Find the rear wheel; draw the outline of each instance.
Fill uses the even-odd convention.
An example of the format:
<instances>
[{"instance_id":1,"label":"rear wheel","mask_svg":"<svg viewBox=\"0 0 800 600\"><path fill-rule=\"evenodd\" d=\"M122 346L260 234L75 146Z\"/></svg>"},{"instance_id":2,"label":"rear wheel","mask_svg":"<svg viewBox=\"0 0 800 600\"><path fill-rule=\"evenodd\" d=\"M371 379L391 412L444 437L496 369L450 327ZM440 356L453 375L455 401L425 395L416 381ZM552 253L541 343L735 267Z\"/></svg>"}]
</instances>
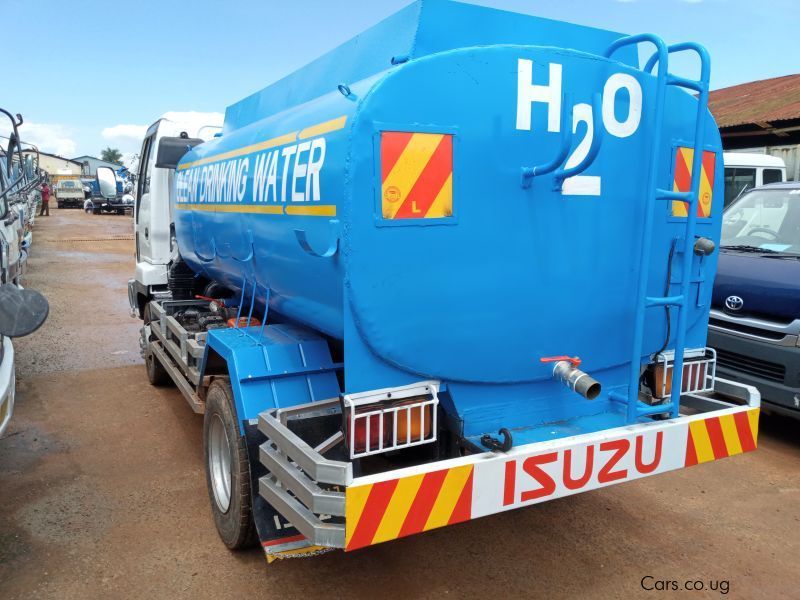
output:
<instances>
[{"instance_id":1,"label":"rear wheel","mask_svg":"<svg viewBox=\"0 0 800 600\"><path fill-rule=\"evenodd\" d=\"M59 201L58 203L57 201L57 208L59 209L63 208L63 203Z\"/></svg>"},{"instance_id":2,"label":"rear wheel","mask_svg":"<svg viewBox=\"0 0 800 600\"><path fill-rule=\"evenodd\" d=\"M209 387L206 398L203 435L207 485L212 512L217 530L223 542L229 549L236 550L253 546L257 540L257 534L253 518L249 461L245 438L240 434L230 385L227 381L214 380Z\"/></svg>"},{"instance_id":3,"label":"rear wheel","mask_svg":"<svg viewBox=\"0 0 800 600\"><path fill-rule=\"evenodd\" d=\"M152 351L145 349L145 364L147 376L150 383L155 386L166 386L172 383L172 380L164 367ZM152 320L149 303L144 310L144 324L149 325ZM151 334L148 341L155 339L155 335Z\"/></svg>"}]
</instances>

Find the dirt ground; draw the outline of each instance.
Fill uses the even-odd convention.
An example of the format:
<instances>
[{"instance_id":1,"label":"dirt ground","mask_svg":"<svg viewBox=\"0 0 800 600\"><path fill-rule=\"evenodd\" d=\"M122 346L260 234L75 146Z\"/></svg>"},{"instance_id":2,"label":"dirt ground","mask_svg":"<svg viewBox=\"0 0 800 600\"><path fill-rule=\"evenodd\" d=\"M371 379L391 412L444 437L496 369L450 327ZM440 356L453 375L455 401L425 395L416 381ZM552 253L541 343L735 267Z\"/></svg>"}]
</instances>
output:
<instances>
[{"instance_id":1,"label":"dirt ground","mask_svg":"<svg viewBox=\"0 0 800 600\"><path fill-rule=\"evenodd\" d=\"M758 452L482 519L348 554L337 552L314 558L290 560L267 565L260 550L232 554L218 541L208 506L201 455L202 418L195 415L176 390L151 388L146 381L137 345L138 323L127 314L126 283L134 268L130 217L98 216L58 209L37 221L26 286L45 292L52 305L49 320L37 334L16 341L18 383L16 412L9 431L0 442L0 598L353 598L473 598L540 597L549 598L712 597L800 598L800 423L779 417L763 416ZM663 580L717 582L718 591L645 591L641 580L648 588Z\"/></svg>"}]
</instances>

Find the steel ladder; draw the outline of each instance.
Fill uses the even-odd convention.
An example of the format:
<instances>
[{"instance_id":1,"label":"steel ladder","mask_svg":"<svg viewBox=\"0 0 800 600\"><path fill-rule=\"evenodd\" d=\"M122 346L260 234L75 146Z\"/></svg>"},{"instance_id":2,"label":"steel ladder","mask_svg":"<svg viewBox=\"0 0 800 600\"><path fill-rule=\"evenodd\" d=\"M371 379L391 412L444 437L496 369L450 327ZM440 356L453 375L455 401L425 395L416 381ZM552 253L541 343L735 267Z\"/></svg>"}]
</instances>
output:
<instances>
[{"instance_id":1,"label":"steel ladder","mask_svg":"<svg viewBox=\"0 0 800 600\"><path fill-rule=\"evenodd\" d=\"M652 73L653 67L658 64L655 114L648 174L648 192L646 196L644 224L641 238L639 271L628 395L612 390L610 400L627 405L627 423L635 423L640 417L668 413L674 418L679 415L685 341L687 326L692 266L703 155L705 118L707 111L710 74L710 60L707 50L701 45L693 43L682 43L669 46L659 37L652 34L643 34L621 38L614 42L604 54L609 59L620 48L647 42L652 43L657 49L646 64L643 72ZM690 192L679 192L658 188L658 177L660 172L659 155L661 148L666 91L668 86L682 87L698 92L697 112L694 128L694 145ZM656 405L649 405L639 400L639 384L642 359L644 327L647 309L653 307L675 307L678 311L670 397L668 402ZM678 295L647 296L647 290L656 200L681 201L687 203L687 212L682 249L678 240L677 249L683 253ZM691 80L668 73L669 54L686 51L697 53L700 60L700 80Z\"/></svg>"}]
</instances>

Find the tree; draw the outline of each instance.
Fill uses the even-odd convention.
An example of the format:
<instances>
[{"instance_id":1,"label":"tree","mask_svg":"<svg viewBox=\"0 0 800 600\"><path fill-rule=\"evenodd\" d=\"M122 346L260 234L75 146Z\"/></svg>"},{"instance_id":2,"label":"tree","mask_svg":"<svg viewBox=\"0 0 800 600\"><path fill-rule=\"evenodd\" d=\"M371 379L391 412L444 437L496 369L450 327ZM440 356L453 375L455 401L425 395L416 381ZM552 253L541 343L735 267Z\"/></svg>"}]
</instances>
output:
<instances>
[{"instance_id":1,"label":"tree","mask_svg":"<svg viewBox=\"0 0 800 600\"><path fill-rule=\"evenodd\" d=\"M108 147L101 151L101 160L118 164L122 164L122 155L120 151L115 148Z\"/></svg>"}]
</instances>

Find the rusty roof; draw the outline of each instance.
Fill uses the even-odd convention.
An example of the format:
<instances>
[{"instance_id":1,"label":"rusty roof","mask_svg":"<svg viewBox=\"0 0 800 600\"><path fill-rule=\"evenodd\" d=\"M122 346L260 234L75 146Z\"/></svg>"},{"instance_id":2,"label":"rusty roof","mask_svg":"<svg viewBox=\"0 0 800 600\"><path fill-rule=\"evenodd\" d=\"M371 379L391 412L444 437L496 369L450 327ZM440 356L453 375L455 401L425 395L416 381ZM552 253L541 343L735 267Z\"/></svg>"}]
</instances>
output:
<instances>
[{"instance_id":1,"label":"rusty roof","mask_svg":"<svg viewBox=\"0 0 800 600\"><path fill-rule=\"evenodd\" d=\"M709 96L709 107L720 128L755 123L763 123L800 118L800 73L769 79L761 80L712 91Z\"/></svg>"}]
</instances>

